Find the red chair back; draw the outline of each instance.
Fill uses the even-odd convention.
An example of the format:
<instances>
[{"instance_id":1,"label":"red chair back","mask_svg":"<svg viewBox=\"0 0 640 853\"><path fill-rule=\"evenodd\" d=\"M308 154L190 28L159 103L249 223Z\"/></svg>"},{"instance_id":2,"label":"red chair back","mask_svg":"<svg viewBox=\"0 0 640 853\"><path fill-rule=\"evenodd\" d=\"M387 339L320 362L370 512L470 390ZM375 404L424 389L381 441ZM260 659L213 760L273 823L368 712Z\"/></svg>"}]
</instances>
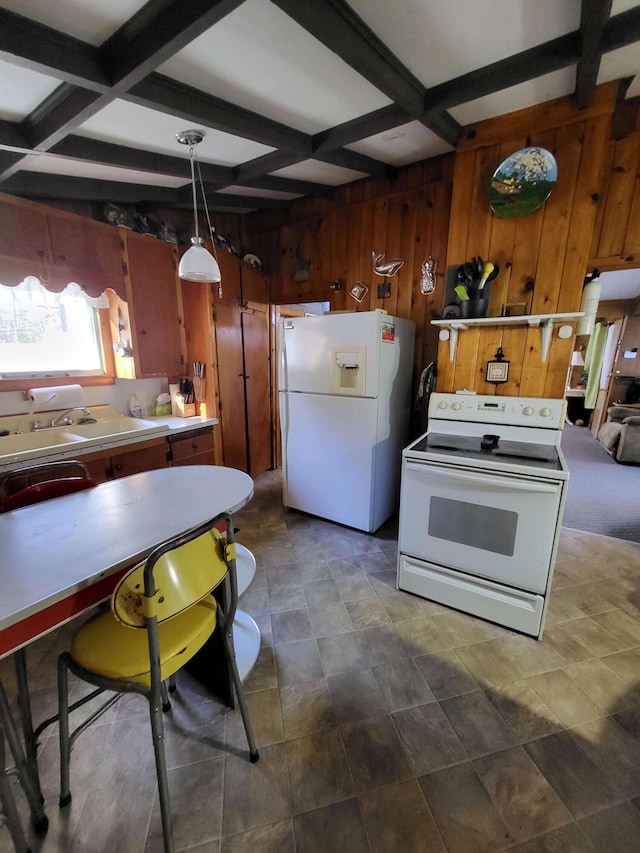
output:
<instances>
[{"instance_id":1,"label":"red chair back","mask_svg":"<svg viewBox=\"0 0 640 853\"><path fill-rule=\"evenodd\" d=\"M2 506L2 511L9 511L93 487L98 485L98 481L91 478L77 477L68 477L44 481L28 486L5 499Z\"/></svg>"}]
</instances>

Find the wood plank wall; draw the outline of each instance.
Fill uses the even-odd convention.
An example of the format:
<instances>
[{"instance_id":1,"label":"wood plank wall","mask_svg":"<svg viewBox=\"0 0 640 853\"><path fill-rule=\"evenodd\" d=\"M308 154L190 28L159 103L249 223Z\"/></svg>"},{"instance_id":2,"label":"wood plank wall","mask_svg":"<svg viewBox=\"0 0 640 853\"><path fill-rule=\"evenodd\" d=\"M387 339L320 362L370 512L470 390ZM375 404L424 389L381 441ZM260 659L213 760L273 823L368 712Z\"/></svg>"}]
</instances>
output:
<instances>
[{"instance_id":1,"label":"wood plank wall","mask_svg":"<svg viewBox=\"0 0 640 853\"><path fill-rule=\"evenodd\" d=\"M467 127L457 148L447 256L447 264L456 266L476 255L499 263L501 272L491 285L489 316L500 316L503 303L527 302L527 314L543 314L578 311L588 262L609 141L617 86L610 84L597 88L591 107L578 112L566 98ZM480 393L538 397L563 397L567 370L575 338L561 339L554 333L546 363L541 362L541 329L524 325L474 328L460 333L455 361L449 361L449 343L440 342L438 358L438 390L447 391L468 388ZM548 201L533 214L509 220L494 216L487 203L487 193L491 175L504 159L516 151L527 146L541 146L553 152L558 165L558 182ZM499 345L510 362L509 382L496 386L485 382L487 361L492 359Z\"/></svg>"},{"instance_id":2,"label":"wood plank wall","mask_svg":"<svg viewBox=\"0 0 640 853\"><path fill-rule=\"evenodd\" d=\"M247 242L254 246L272 280L271 302L279 304L330 301L331 310L364 311L382 307L390 314L413 320L416 325L416 343L414 355L414 385L423 369L437 357L437 331L429 321L442 315L447 237L454 155L444 155L404 169L396 178L363 180L338 189L333 199L303 199L293 203L286 214L271 213L247 218ZM391 280L391 296L380 300L376 290L382 280L372 269L372 253L385 253L386 259L402 258L405 264ZM437 259L437 290L428 296L420 293L421 264L430 255ZM298 259L310 261L310 278L301 284L293 281L293 270ZM358 280L370 289L363 303L358 303L348 293ZM341 290L332 290L330 284L340 280Z\"/></svg>"},{"instance_id":3,"label":"wood plank wall","mask_svg":"<svg viewBox=\"0 0 640 853\"><path fill-rule=\"evenodd\" d=\"M547 361L542 363L540 328L495 326L461 332L455 362L449 361L449 343L438 341L437 330L429 322L442 314L446 269L478 255L499 263L502 271L492 284L489 316L499 316L504 302L526 302L530 313L578 312L584 278L591 266L593 232L607 210L601 191L610 153L611 128L618 90L617 82L597 87L591 106L578 112L568 97L467 127L453 160L448 154L402 170L396 179L369 179L338 189L334 199L304 199L293 203L288 211L246 218L246 239L263 261L273 280L272 301L282 303L330 299L332 310L369 310L379 306L417 322L415 377L431 361L438 361L438 390L450 391L467 387L480 393L541 397L562 397L574 338L559 339L554 333ZM546 204L532 215L512 220L496 218L487 203L489 181L497 166L509 155L526 146L545 146L557 158L559 174L557 186ZM392 298L380 301L375 293L380 280L371 271L371 251L405 259L405 265L392 281ZM485 382L486 365L500 345L510 363L509 382L498 387ZM421 263L430 254L438 259L437 293L425 298L419 291ZM309 281L298 284L291 278L295 264L300 259L311 261ZM365 301L358 305L347 292L359 280L370 289ZM632 232L640 210L634 194L627 202ZM341 291L332 291L328 285L336 279L342 283ZM609 202L610 219L617 203ZM634 120L627 117L627 134ZM624 191L629 194L627 170ZM631 180L632 194L639 191Z\"/></svg>"},{"instance_id":4,"label":"wood plank wall","mask_svg":"<svg viewBox=\"0 0 640 853\"><path fill-rule=\"evenodd\" d=\"M640 266L640 98L635 98L625 103L615 111L613 127L613 138L608 146L605 168L605 178L602 185L602 203L599 207L592 243L590 266L605 270L623 269Z\"/></svg>"}]
</instances>

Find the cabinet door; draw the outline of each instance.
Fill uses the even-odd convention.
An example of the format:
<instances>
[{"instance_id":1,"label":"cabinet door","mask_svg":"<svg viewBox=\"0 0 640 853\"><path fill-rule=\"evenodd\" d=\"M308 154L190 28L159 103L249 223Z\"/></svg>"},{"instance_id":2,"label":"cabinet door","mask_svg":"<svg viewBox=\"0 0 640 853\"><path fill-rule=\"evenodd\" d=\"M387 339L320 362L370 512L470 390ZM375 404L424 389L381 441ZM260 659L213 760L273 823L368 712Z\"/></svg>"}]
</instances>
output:
<instances>
[{"instance_id":1,"label":"cabinet door","mask_svg":"<svg viewBox=\"0 0 640 853\"><path fill-rule=\"evenodd\" d=\"M72 217L59 214L48 214L48 221L54 264L61 272L68 269L70 278L76 280L91 292L101 292L108 285L122 296L125 294L122 250L119 231L115 227L80 217Z\"/></svg>"},{"instance_id":2,"label":"cabinet door","mask_svg":"<svg viewBox=\"0 0 640 853\"><path fill-rule=\"evenodd\" d=\"M129 308L133 334L133 355L137 378L148 376L160 376L177 377L183 372L183 368L175 249L173 245L145 235L128 234L126 239L130 289Z\"/></svg>"},{"instance_id":3,"label":"cabinet door","mask_svg":"<svg viewBox=\"0 0 640 853\"><path fill-rule=\"evenodd\" d=\"M260 273L248 264L243 263L241 269L242 302L246 306L253 302L260 305L266 306L269 298L267 280L265 276Z\"/></svg>"},{"instance_id":4,"label":"cabinet door","mask_svg":"<svg viewBox=\"0 0 640 853\"><path fill-rule=\"evenodd\" d=\"M79 457L82 462L87 465L88 470L91 477L101 483L106 482L110 479L111 467L111 460L108 454L103 451L102 452L91 454L85 454Z\"/></svg>"},{"instance_id":5,"label":"cabinet door","mask_svg":"<svg viewBox=\"0 0 640 853\"><path fill-rule=\"evenodd\" d=\"M137 448L111 455L111 475L115 479L150 470L168 467L168 443L165 437L148 442L141 443Z\"/></svg>"},{"instance_id":6,"label":"cabinet door","mask_svg":"<svg viewBox=\"0 0 640 853\"><path fill-rule=\"evenodd\" d=\"M221 273L222 298L219 294L219 289L217 285L213 284L214 294L215 303L223 303L229 305L239 306L241 303L241 284L240 271L241 261L237 256L223 249L217 249L216 254Z\"/></svg>"},{"instance_id":7,"label":"cabinet door","mask_svg":"<svg viewBox=\"0 0 640 853\"><path fill-rule=\"evenodd\" d=\"M244 372L241 312L238 308L218 303L215 317L218 364L220 414L224 464L248 472L244 386Z\"/></svg>"},{"instance_id":8,"label":"cabinet door","mask_svg":"<svg viewBox=\"0 0 640 853\"><path fill-rule=\"evenodd\" d=\"M48 231L46 214L35 207L3 197L0 202L0 270L4 284L19 284L27 274L36 275L45 283L49 282L53 263Z\"/></svg>"},{"instance_id":9,"label":"cabinet door","mask_svg":"<svg viewBox=\"0 0 640 853\"><path fill-rule=\"evenodd\" d=\"M248 439L249 472L254 478L271 467L271 424L269 352L269 337L266 314L253 313L242 313L242 325L245 372L245 385Z\"/></svg>"}]
</instances>

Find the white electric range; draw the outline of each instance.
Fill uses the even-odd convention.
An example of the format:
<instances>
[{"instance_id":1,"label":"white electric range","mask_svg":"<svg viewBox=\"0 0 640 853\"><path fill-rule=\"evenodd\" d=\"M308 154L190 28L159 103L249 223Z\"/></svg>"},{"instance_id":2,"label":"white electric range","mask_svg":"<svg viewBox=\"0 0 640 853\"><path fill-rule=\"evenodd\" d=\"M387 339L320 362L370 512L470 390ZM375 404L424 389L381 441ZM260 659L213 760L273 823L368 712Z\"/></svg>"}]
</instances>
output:
<instances>
[{"instance_id":1,"label":"white electric range","mask_svg":"<svg viewBox=\"0 0 640 853\"><path fill-rule=\"evenodd\" d=\"M399 529L398 588L530 635L541 638L560 532L569 473L560 445L566 410L566 400L460 394L431 394L427 432L403 450Z\"/></svg>"}]
</instances>

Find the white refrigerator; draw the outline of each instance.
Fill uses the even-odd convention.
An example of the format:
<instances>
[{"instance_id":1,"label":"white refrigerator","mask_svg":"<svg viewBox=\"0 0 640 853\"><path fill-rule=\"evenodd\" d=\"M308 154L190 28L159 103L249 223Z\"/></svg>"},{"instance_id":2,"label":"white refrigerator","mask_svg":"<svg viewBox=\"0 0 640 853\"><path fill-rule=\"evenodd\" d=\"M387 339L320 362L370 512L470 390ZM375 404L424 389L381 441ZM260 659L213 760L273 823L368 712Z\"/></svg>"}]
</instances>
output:
<instances>
[{"instance_id":1,"label":"white refrigerator","mask_svg":"<svg viewBox=\"0 0 640 853\"><path fill-rule=\"evenodd\" d=\"M410 424L411 388L415 327L413 322L377 311L336 313L319 316L281 319L279 361L279 386L283 471L283 501L285 506L368 532L374 531L397 510L402 452L408 441Z\"/></svg>"}]
</instances>

